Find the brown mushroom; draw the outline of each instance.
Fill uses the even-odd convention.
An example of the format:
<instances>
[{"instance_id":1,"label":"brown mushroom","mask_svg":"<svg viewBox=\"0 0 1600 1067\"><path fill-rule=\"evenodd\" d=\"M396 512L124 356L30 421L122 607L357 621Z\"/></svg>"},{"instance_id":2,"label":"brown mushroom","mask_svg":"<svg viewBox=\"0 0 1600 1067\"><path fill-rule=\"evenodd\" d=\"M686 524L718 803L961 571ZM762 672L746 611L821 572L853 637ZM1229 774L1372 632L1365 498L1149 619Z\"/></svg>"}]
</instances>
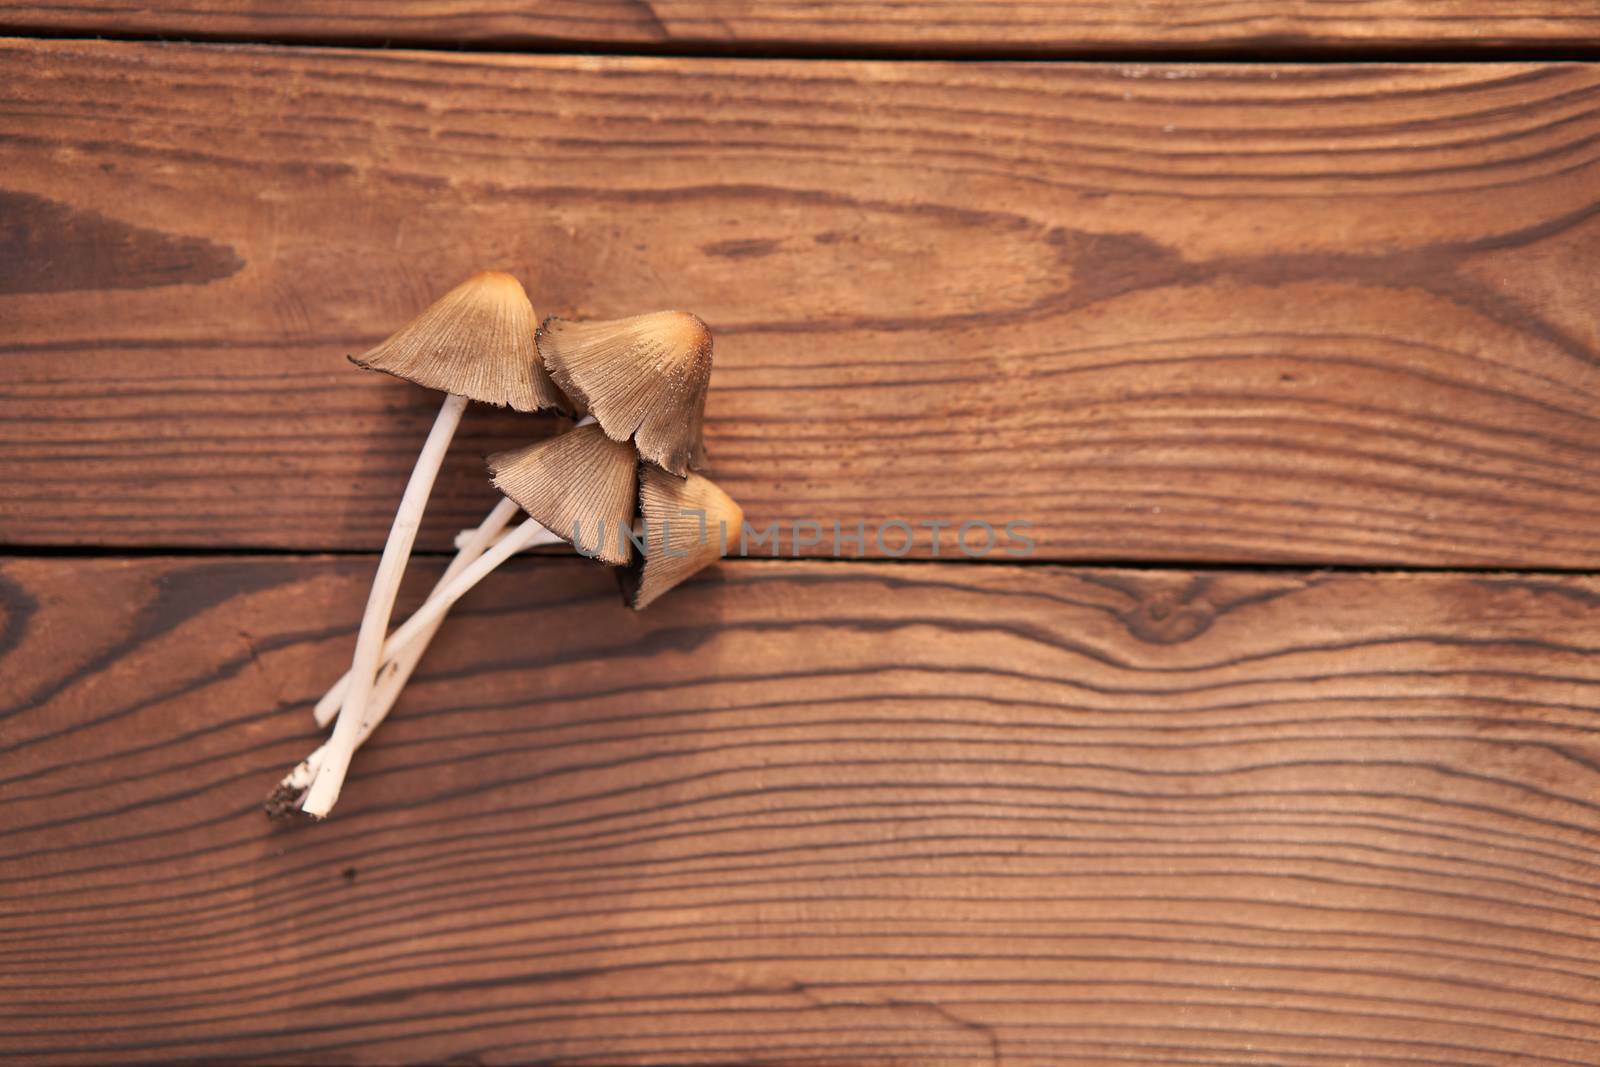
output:
<instances>
[{"instance_id":1,"label":"brown mushroom","mask_svg":"<svg viewBox=\"0 0 1600 1067\"><path fill-rule=\"evenodd\" d=\"M521 411L572 410L571 403L558 389L538 359L534 337L536 320L534 310L520 282L512 275L494 270L477 273L444 295L383 342L359 356L348 357L358 366L384 372L451 395Z\"/></svg>"},{"instance_id":2,"label":"brown mushroom","mask_svg":"<svg viewBox=\"0 0 1600 1067\"><path fill-rule=\"evenodd\" d=\"M448 394L411 475L382 555L358 633L350 674L334 733L301 808L316 817L325 817L337 800L375 682L386 630L400 582L433 482L469 399L528 411L569 406L538 364L531 340L534 311L520 283L509 274L483 271L456 287L381 344L352 361L361 366L384 371Z\"/></svg>"},{"instance_id":3,"label":"brown mushroom","mask_svg":"<svg viewBox=\"0 0 1600 1067\"><path fill-rule=\"evenodd\" d=\"M681 477L702 454L701 432L712 361L712 333L702 320L688 312L664 311L615 320L587 321L547 318L535 336L539 354L554 381L578 404L595 417L608 437L620 442L632 439L641 457Z\"/></svg>"},{"instance_id":4,"label":"brown mushroom","mask_svg":"<svg viewBox=\"0 0 1600 1067\"><path fill-rule=\"evenodd\" d=\"M544 527L608 564L623 565L631 560L631 543L628 537L636 496L638 457L631 444L610 440L600 426L591 423L545 441L489 456L488 465L494 485ZM596 542L592 554L584 549L585 533Z\"/></svg>"},{"instance_id":5,"label":"brown mushroom","mask_svg":"<svg viewBox=\"0 0 1600 1067\"><path fill-rule=\"evenodd\" d=\"M669 590L725 555L730 543L738 542L743 526L743 513L739 505L711 480L693 471L681 480L649 466L641 466L639 480L640 519L645 546L643 560L620 573L625 601L634 609L643 609Z\"/></svg>"}]
</instances>

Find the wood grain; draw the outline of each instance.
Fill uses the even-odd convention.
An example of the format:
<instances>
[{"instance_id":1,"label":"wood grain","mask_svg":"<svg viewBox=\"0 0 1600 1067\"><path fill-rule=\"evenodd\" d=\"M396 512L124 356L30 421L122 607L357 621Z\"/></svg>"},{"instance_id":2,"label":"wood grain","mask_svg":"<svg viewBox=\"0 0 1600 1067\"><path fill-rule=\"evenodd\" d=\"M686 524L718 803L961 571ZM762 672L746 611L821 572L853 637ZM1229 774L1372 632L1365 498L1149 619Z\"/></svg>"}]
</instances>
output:
<instances>
[{"instance_id":1,"label":"wood grain","mask_svg":"<svg viewBox=\"0 0 1600 1067\"><path fill-rule=\"evenodd\" d=\"M1600 14L1588 0L1338 0L1242 0L1225 4L1196 4L1189 0L1147 0L1114 5L1090 0L965 0L766 2L756 4L724 0L490 0L454 6L416 0L254 3L208 0L131 6L118 0L64 0L49 4L10 4L0 16L0 28L81 33L128 33L282 40L553 45L600 44L641 48L830 49L1082 55L1116 49L1195 51L1245 50L1286 51L1410 48L1594 45L1600 32Z\"/></svg>"},{"instance_id":2,"label":"wood grain","mask_svg":"<svg viewBox=\"0 0 1600 1067\"><path fill-rule=\"evenodd\" d=\"M0 562L4 615L0 705L0 1052L33 1065L134 1062L959 1064L963 1063L1592 1064L1600 1059L1600 741L1600 578L1147 572L937 564L734 563L709 572L641 615L620 608L610 575L578 560L523 561L462 603L393 718L359 757L339 810L328 824L273 831L258 804L278 774L315 742L307 704L346 662L372 558L176 559ZM433 575L417 572L406 594L413 603Z\"/></svg>"},{"instance_id":3,"label":"wood grain","mask_svg":"<svg viewBox=\"0 0 1600 1067\"><path fill-rule=\"evenodd\" d=\"M500 266L524 277L541 313L614 315L667 306L697 310L719 334L708 426L714 471L755 522L1030 522L1041 558L1594 568L1600 564L1600 240L1600 68L1582 64L1292 67L752 62L426 54L22 41L0 49L0 360L0 542L371 549L379 544L437 398L344 362L475 268ZM447 472L421 544L437 549L492 502L479 457L548 430L538 421L476 413Z\"/></svg>"}]
</instances>

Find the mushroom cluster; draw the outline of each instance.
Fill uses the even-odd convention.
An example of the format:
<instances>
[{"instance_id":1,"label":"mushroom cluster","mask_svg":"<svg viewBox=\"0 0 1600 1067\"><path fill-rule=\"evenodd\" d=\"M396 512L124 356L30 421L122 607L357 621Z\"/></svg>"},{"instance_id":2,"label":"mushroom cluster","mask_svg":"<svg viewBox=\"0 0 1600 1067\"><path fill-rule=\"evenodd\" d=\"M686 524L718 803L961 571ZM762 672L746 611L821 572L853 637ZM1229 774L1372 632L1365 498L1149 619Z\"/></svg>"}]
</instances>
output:
<instances>
[{"instance_id":1,"label":"mushroom cluster","mask_svg":"<svg viewBox=\"0 0 1600 1067\"><path fill-rule=\"evenodd\" d=\"M738 505L698 470L705 465L702 426L711 367L712 337L705 323L692 314L670 310L604 322L550 318L538 326L530 300L516 277L483 271L454 288L381 344L351 361L442 392L447 395L402 496L358 631L351 667L313 708L318 726L334 725L330 738L282 779L267 804L275 815L297 810L324 819L337 802L353 755L386 717L452 604L502 563L527 548L569 541L583 554L617 568L626 604L641 609L724 554L744 522ZM457 552L421 609L386 637L396 595L437 473L468 401L578 418L573 428L535 443L487 457L490 479L503 496L479 525L457 538ZM507 531L519 510L529 518Z\"/></svg>"}]
</instances>

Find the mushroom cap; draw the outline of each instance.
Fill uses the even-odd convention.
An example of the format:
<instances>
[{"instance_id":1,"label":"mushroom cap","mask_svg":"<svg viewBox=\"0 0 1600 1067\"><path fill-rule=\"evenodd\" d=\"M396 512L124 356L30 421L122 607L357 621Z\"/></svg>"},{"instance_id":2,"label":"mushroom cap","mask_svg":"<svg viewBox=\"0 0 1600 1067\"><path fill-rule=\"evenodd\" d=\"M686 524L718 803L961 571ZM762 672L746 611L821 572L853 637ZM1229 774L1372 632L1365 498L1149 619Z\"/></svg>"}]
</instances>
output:
<instances>
[{"instance_id":1,"label":"mushroom cap","mask_svg":"<svg viewBox=\"0 0 1600 1067\"><path fill-rule=\"evenodd\" d=\"M680 479L646 464L639 471L639 501L646 543L643 560L619 573L625 601L634 609L643 609L666 592L723 556L727 546L738 541L744 521L741 507L712 481L695 472Z\"/></svg>"},{"instance_id":2,"label":"mushroom cap","mask_svg":"<svg viewBox=\"0 0 1600 1067\"><path fill-rule=\"evenodd\" d=\"M383 371L423 386L466 397L474 401L526 411L549 409L571 410L571 406L540 363L533 339L535 312L520 282L508 273L489 271L477 273L444 295L382 343L351 361L365 368Z\"/></svg>"},{"instance_id":3,"label":"mushroom cap","mask_svg":"<svg viewBox=\"0 0 1600 1067\"><path fill-rule=\"evenodd\" d=\"M637 493L638 455L629 443L611 441L596 424L589 424L524 447L491 455L487 461L494 485L541 524L576 545L581 538L583 550L608 563L626 565L632 558L631 531Z\"/></svg>"},{"instance_id":4,"label":"mushroom cap","mask_svg":"<svg viewBox=\"0 0 1600 1067\"><path fill-rule=\"evenodd\" d=\"M701 431L712 362L712 335L704 322L688 312L666 311L614 320L584 321L549 318L539 328L536 339L539 353L555 382L579 405L593 414L607 435L618 441L633 439L641 457L681 477L687 473L693 458L702 454Z\"/></svg>"}]
</instances>

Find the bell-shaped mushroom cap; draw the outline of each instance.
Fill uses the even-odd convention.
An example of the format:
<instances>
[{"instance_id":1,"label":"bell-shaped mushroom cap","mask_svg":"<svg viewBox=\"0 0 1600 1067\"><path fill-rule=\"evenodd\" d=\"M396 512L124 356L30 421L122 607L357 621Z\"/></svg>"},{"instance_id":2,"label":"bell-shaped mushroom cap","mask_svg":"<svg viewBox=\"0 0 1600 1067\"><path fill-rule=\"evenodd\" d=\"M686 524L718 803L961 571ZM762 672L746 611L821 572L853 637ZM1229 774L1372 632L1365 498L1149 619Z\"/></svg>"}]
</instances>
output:
<instances>
[{"instance_id":1,"label":"bell-shaped mushroom cap","mask_svg":"<svg viewBox=\"0 0 1600 1067\"><path fill-rule=\"evenodd\" d=\"M362 367L383 371L418 384L483 403L528 411L571 408L537 358L534 340L535 313L521 283L508 273L480 272L450 291L382 343L352 361Z\"/></svg>"},{"instance_id":2,"label":"bell-shaped mushroom cap","mask_svg":"<svg viewBox=\"0 0 1600 1067\"><path fill-rule=\"evenodd\" d=\"M636 498L638 456L630 443L610 441L598 425L590 424L524 447L491 455L487 461L494 485L541 524L576 545L581 542L583 551L611 564L624 565L632 558L631 530Z\"/></svg>"},{"instance_id":3,"label":"bell-shaped mushroom cap","mask_svg":"<svg viewBox=\"0 0 1600 1067\"><path fill-rule=\"evenodd\" d=\"M555 382L576 402L592 414L613 441L633 439L642 458L682 477L701 446L700 436L712 360L712 336L706 324L692 313L667 311L608 321L545 320L536 335L539 352Z\"/></svg>"},{"instance_id":4,"label":"bell-shaped mushroom cap","mask_svg":"<svg viewBox=\"0 0 1600 1067\"><path fill-rule=\"evenodd\" d=\"M626 603L640 610L675 586L720 558L731 544L737 544L743 525L742 508L705 476L692 472L680 479L650 466L641 466L639 477L639 501L645 539L644 559L619 574Z\"/></svg>"}]
</instances>

